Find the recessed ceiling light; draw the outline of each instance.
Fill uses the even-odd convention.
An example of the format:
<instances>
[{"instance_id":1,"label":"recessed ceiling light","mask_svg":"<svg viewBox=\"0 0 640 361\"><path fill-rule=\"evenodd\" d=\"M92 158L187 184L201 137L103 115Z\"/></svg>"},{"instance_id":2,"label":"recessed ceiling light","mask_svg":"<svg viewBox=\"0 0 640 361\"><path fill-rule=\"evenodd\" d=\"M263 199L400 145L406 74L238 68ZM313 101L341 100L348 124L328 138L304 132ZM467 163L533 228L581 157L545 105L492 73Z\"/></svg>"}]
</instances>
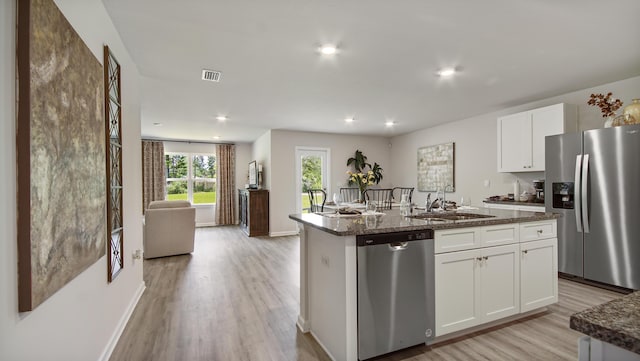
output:
<instances>
[{"instance_id":1,"label":"recessed ceiling light","mask_svg":"<svg viewBox=\"0 0 640 361\"><path fill-rule=\"evenodd\" d=\"M319 49L320 53L324 55L332 55L336 54L337 50L337 47L334 45L326 44L328 45L322 45Z\"/></svg>"},{"instance_id":2,"label":"recessed ceiling light","mask_svg":"<svg viewBox=\"0 0 640 361\"><path fill-rule=\"evenodd\" d=\"M355 119L352 117L348 117L347 119L346 117L344 121L348 123L350 123L354 121Z\"/></svg>"},{"instance_id":3,"label":"recessed ceiling light","mask_svg":"<svg viewBox=\"0 0 640 361\"><path fill-rule=\"evenodd\" d=\"M162 126L163 124L158 122L154 122L153 125L156 126Z\"/></svg>"},{"instance_id":4,"label":"recessed ceiling light","mask_svg":"<svg viewBox=\"0 0 640 361\"><path fill-rule=\"evenodd\" d=\"M391 127L396 124L395 123L394 121L387 121L385 124L386 127Z\"/></svg>"},{"instance_id":5,"label":"recessed ceiling light","mask_svg":"<svg viewBox=\"0 0 640 361\"><path fill-rule=\"evenodd\" d=\"M456 73L456 69L454 68L444 68L440 70L436 73L441 77L448 77L452 76Z\"/></svg>"},{"instance_id":6,"label":"recessed ceiling light","mask_svg":"<svg viewBox=\"0 0 640 361\"><path fill-rule=\"evenodd\" d=\"M226 116L222 115L218 116L215 118L219 121L225 121L229 119Z\"/></svg>"},{"instance_id":7,"label":"recessed ceiling light","mask_svg":"<svg viewBox=\"0 0 640 361\"><path fill-rule=\"evenodd\" d=\"M212 139L217 140L221 139L220 138L220 136L213 136Z\"/></svg>"}]
</instances>

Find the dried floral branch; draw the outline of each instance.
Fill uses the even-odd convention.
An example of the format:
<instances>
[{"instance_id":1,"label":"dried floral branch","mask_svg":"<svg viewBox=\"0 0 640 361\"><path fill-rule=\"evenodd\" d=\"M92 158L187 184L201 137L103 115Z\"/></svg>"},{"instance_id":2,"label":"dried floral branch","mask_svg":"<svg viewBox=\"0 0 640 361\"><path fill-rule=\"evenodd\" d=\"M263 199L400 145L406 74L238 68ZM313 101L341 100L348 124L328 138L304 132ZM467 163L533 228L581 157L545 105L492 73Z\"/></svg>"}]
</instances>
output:
<instances>
[{"instance_id":1,"label":"dried floral branch","mask_svg":"<svg viewBox=\"0 0 640 361\"><path fill-rule=\"evenodd\" d=\"M606 95L600 94L591 94L590 98L587 104L597 106L601 109L602 117L606 118L612 116L614 116L616 111L624 104L620 99L611 100L612 93L610 92Z\"/></svg>"}]
</instances>

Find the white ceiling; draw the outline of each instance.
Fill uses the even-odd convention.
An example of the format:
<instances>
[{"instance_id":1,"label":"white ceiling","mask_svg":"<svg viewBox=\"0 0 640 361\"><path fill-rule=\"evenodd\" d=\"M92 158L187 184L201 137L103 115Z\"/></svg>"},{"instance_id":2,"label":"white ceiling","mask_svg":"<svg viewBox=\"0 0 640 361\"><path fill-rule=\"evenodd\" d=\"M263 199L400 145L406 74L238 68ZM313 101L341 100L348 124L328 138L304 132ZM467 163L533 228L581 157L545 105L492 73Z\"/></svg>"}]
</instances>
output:
<instances>
[{"instance_id":1,"label":"white ceiling","mask_svg":"<svg viewBox=\"0 0 640 361\"><path fill-rule=\"evenodd\" d=\"M142 76L142 137L208 141L218 134L220 141L237 142L253 141L268 129L277 129L392 136L626 78L640 75L640 0L493 0L473 1L451 0L183 0L102 0ZM441 79L434 74L440 67L458 66L462 70L454 79ZM223 71L221 83L200 81L203 68ZM338 43L339 53L332 57L321 56L316 49L321 43ZM214 118L225 113L230 119L222 124ZM355 116L354 123L345 124L344 117ZM391 129L384 126L387 120L397 122Z\"/></svg>"}]
</instances>

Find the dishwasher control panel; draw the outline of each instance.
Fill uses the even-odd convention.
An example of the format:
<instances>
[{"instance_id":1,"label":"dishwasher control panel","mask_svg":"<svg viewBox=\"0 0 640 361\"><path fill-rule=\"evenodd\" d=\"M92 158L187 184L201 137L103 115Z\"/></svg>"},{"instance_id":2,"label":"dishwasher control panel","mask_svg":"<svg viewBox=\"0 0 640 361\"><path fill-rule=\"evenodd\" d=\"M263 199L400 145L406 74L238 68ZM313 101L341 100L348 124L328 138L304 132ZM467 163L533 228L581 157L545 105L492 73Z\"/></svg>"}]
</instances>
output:
<instances>
[{"instance_id":1,"label":"dishwasher control panel","mask_svg":"<svg viewBox=\"0 0 640 361\"><path fill-rule=\"evenodd\" d=\"M363 235L356 236L356 242L358 247L390 243L401 242L406 242L430 239L434 239L434 232L431 228L426 230L397 232Z\"/></svg>"}]
</instances>

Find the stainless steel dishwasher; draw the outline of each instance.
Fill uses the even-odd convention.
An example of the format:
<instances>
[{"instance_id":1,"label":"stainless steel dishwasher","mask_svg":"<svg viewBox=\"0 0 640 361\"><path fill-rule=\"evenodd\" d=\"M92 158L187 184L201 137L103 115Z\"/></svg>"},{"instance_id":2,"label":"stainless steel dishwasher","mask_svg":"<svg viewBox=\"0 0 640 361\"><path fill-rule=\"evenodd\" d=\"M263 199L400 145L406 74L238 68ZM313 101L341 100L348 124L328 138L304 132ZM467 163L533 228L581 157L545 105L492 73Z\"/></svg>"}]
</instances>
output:
<instances>
[{"instance_id":1,"label":"stainless steel dishwasher","mask_svg":"<svg viewBox=\"0 0 640 361\"><path fill-rule=\"evenodd\" d=\"M433 339L435 326L434 267L434 255L433 230L422 230L357 236L358 328L358 359L363 360L426 342Z\"/></svg>"}]
</instances>

